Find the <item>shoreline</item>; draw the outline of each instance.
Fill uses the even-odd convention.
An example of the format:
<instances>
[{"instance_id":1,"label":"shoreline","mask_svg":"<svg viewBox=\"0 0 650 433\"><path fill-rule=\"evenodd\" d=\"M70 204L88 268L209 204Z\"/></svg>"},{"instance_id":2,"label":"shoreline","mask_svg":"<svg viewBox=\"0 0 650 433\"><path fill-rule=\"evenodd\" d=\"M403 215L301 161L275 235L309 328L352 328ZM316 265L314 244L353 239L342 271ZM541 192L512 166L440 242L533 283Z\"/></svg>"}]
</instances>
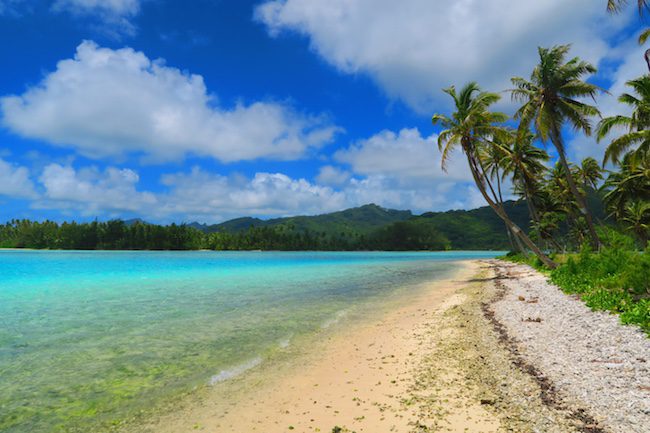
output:
<instances>
[{"instance_id":1,"label":"shoreline","mask_svg":"<svg viewBox=\"0 0 650 433\"><path fill-rule=\"evenodd\" d=\"M166 433L190 431L237 432L259 431L267 433L292 431L303 432L319 431L328 433L338 426L342 431L373 432L391 431L400 432L410 431L420 406L404 404L404 395L417 393L412 387L415 373L431 350L428 336L433 322L439 322L445 312L463 300L463 296L458 293L469 279L479 271L479 263L475 260L465 260L456 272L448 278L425 283L415 293L396 300L372 317L344 324L328 334L324 341L315 342L296 360L299 365L288 363L273 372L273 377L263 371L257 371L228 383L222 383L223 389L208 390L200 399L165 414L133 431ZM497 425L497 421L477 402L473 402L464 396L458 396L456 403L464 408L452 417L458 431L478 431L479 425Z\"/></svg>"},{"instance_id":2,"label":"shoreline","mask_svg":"<svg viewBox=\"0 0 650 433\"><path fill-rule=\"evenodd\" d=\"M427 283L423 290L368 319L337 330L312 346L293 363L278 368L271 373L258 371L159 415L132 432L179 433L197 431L224 433L247 432L449 432L579 432L596 433L625 431L640 432L650 417L647 405L650 386L628 389L627 399L638 397L637 402L619 401L618 405L634 405L636 413L614 412L613 420L591 403L611 399L610 390L575 381L567 383L548 364L564 363L567 369L574 361L569 351L553 358L548 347L574 339L571 328L564 329L565 336L550 333L546 337L524 338L521 333L541 323L523 318L517 308L539 308L546 298L533 298L531 302L521 302L521 294L530 295L532 277L540 289L564 302L578 302L547 283L544 277L525 265L514 265L496 260L468 260L451 278ZM615 331L634 334L635 330L618 324L615 318L599 315L580 305L586 318L613 327ZM638 351L650 350L650 340L637 340L639 345L629 356L639 356L634 376L646 367ZM604 366L599 377L616 377L620 361ZM558 326L567 326L561 315L544 319ZM535 351L536 345L547 345L545 350ZM626 384L618 383L619 390L626 391ZM585 376L574 368L577 376ZM586 392L597 395L584 397ZM552 303L545 308L557 308Z\"/></svg>"}]
</instances>

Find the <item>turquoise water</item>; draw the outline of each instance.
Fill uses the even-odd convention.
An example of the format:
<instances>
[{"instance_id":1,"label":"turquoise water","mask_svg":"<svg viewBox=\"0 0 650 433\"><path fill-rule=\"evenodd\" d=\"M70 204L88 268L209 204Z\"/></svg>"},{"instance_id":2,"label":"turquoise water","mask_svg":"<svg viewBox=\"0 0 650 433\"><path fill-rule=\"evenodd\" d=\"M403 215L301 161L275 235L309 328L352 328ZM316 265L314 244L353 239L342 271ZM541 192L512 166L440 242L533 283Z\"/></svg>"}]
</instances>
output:
<instances>
[{"instance_id":1,"label":"turquoise water","mask_svg":"<svg viewBox=\"0 0 650 433\"><path fill-rule=\"evenodd\" d=\"M418 253L156 252L0 251L0 432L101 431L140 410L199 386L215 386L262 363L302 335L315 333L337 321L356 306L392 294L397 288L445 277L454 270L456 259L494 257L495 253L464 252Z\"/></svg>"}]
</instances>

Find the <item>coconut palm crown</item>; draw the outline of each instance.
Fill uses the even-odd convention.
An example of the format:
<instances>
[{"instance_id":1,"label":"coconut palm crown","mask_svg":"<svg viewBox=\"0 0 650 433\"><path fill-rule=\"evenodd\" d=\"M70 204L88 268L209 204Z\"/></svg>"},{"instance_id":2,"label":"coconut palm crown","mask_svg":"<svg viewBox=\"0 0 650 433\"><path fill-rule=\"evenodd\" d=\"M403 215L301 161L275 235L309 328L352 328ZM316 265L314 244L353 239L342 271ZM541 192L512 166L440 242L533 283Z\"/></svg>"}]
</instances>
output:
<instances>
[{"instance_id":1,"label":"coconut palm crown","mask_svg":"<svg viewBox=\"0 0 650 433\"><path fill-rule=\"evenodd\" d=\"M583 81L582 76L596 72L596 68L591 64L576 57L566 60L571 45L559 45L551 48L538 48L540 63L534 68L529 80L519 77L510 79L515 87L511 90L512 98L523 104L514 116L520 120L519 133L524 135L532 123L540 138L545 142L551 141L558 153L560 162L564 166L569 187L586 221L593 247L598 249L600 241L594 227L593 220L584 198L578 189L568 163L562 133L563 126L568 123L577 131L590 135L592 131L590 117L599 116L599 109L580 100L586 97L594 99L600 88L593 84Z\"/></svg>"},{"instance_id":2,"label":"coconut palm crown","mask_svg":"<svg viewBox=\"0 0 650 433\"><path fill-rule=\"evenodd\" d=\"M450 116L435 113L432 118L432 123L442 125L444 129L438 136L438 146L442 154L441 164L444 170L451 153L455 148L460 148L466 156L470 171L480 192L486 201L495 212L504 222L510 231L538 256L548 267L555 268L557 265L545 255L517 225L512 222L499 202L498 194L492 185L481 158L482 147L492 145L494 138L508 133L500 124L509 118L503 113L489 111L489 107L500 99L499 94L482 91L476 83L472 82L465 85L458 93L454 86L443 90L454 99L455 112Z\"/></svg>"},{"instance_id":3,"label":"coconut palm crown","mask_svg":"<svg viewBox=\"0 0 650 433\"><path fill-rule=\"evenodd\" d=\"M609 161L620 163L620 157L632 148L636 148L634 154L639 155L650 151L650 76L646 75L636 79L627 81L626 85L632 88L634 92L622 94L617 100L633 109L631 116L617 115L602 119L596 127L596 136L598 141L603 140L614 128L622 128L626 130L624 134L612 140L606 150L603 164Z\"/></svg>"}]
</instances>

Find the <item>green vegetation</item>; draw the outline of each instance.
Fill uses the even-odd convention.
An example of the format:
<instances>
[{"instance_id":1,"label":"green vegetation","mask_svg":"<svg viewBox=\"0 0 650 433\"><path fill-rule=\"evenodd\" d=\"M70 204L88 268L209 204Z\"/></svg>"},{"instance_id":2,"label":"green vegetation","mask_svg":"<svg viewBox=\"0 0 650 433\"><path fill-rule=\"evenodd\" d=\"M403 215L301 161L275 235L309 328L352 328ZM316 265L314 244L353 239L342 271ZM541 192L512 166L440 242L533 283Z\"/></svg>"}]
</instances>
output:
<instances>
[{"instance_id":1,"label":"green vegetation","mask_svg":"<svg viewBox=\"0 0 650 433\"><path fill-rule=\"evenodd\" d=\"M498 218L508 227L513 247L507 259L528 263L549 274L551 280L568 293L579 295L591 308L619 313L623 323L637 324L650 334L650 175L650 74L626 82L633 91L620 95L619 102L630 106L631 115L617 115L600 119L595 128L597 141L613 135L604 155L603 167L592 157L575 164L568 159L563 134L567 126L588 136L592 133L592 119L601 117L598 108L585 102L588 98L594 101L599 88L585 80L596 71L594 66L576 57L568 59L569 45L561 45L550 48L539 48L539 62L528 79L513 77L512 99L522 103L512 119L489 109L499 98L498 94L482 91L476 83L469 83L458 92L452 87L443 91L453 97L455 110L451 115L433 114L432 122L443 126L438 142L442 157L443 170L448 153L455 147L460 147L466 157L477 187ZM522 217L506 206L502 189L504 184L513 186L512 192L526 204L527 216ZM558 156L554 166L548 166L549 156L539 143L552 144ZM608 2L609 9L616 11L623 2ZM530 231L519 230L520 226L530 226ZM639 8L645 8L648 3L639 1Z\"/></svg>"},{"instance_id":2,"label":"green vegetation","mask_svg":"<svg viewBox=\"0 0 650 433\"><path fill-rule=\"evenodd\" d=\"M235 232L244 231L252 227L266 227L289 226L298 231L321 232L327 235L338 235L343 234L347 236L366 235L389 224L408 220L413 216L411 212L387 209L373 204L326 214L313 216L299 216L266 220L248 217L235 219L219 224L209 226L193 225L207 232Z\"/></svg>"},{"instance_id":3,"label":"green vegetation","mask_svg":"<svg viewBox=\"0 0 650 433\"><path fill-rule=\"evenodd\" d=\"M578 295L590 308L620 314L621 323L638 325L650 336L650 247L642 252L637 250L633 239L609 229L602 238L604 246L598 253L594 253L589 246L585 246L580 252L566 256L563 263L553 270L547 270L536 258L526 257L520 254L509 254L505 259L516 262L526 263L548 274L551 281L567 293Z\"/></svg>"},{"instance_id":4,"label":"green vegetation","mask_svg":"<svg viewBox=\"0 0 650 433\"><path fill-rule=\"evenodd\" d=\"M253 218L241 218L212 226L205 226L196 224L160 226L137 220L128 222L116 220L106 222L76 223L35 222L26 220L15 220L0 226L0 247L11 248L106 250L124 249L131 250L189 250L202 249L225 250L399 250L497 249L505 250L510 247L502 221L487 208L430 213L414 217L411 212L385 209L373 204L361 207L324 215L281 218L266 221ZM520 224L525 225L527 220L525 203L506 202L505 207L511 211Z\"/></svg>"},{"instance_id":5,"label":"green vegetation","mask_svg":"<svg viewBox=\"0 0 650 433\"><path fill-rule=\"evenodd\" d=\"M152 250L178 250L197 249L201 247L203 241L201 233L185 225L178 225L160 226L137 222L130 224L117 220L79 224L73 222L59 224L50 221L40 222L35 222L27 220L14 220L0 226L0 247L5 248L64 249L95 250L93 249L116 250L120 249L131 250L147 249Z\"/></svg>"}]
</instances>

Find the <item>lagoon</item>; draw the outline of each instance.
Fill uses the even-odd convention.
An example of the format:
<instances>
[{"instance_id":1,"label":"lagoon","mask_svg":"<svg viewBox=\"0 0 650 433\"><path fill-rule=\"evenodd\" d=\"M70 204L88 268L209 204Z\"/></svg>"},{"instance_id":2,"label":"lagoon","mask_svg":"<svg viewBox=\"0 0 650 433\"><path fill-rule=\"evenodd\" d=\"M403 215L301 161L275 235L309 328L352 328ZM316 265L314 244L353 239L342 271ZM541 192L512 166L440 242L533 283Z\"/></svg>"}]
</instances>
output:
<instances>
[{"instance_id":1,"label":"lagoon","mask_svg":"<svg viewBox=\"0 0 650 433\"><path fill-rule=\"evenodd\" d=\"M217 386L272 360L278 352L343 321L366 305L410 290L421 282L449 277L460 260L495 257L496 252L215 252L207 251L185 252L21 251L0 251L0 432L101 431L173 397L207 386Z\"/></svg>"}]
</instances>

